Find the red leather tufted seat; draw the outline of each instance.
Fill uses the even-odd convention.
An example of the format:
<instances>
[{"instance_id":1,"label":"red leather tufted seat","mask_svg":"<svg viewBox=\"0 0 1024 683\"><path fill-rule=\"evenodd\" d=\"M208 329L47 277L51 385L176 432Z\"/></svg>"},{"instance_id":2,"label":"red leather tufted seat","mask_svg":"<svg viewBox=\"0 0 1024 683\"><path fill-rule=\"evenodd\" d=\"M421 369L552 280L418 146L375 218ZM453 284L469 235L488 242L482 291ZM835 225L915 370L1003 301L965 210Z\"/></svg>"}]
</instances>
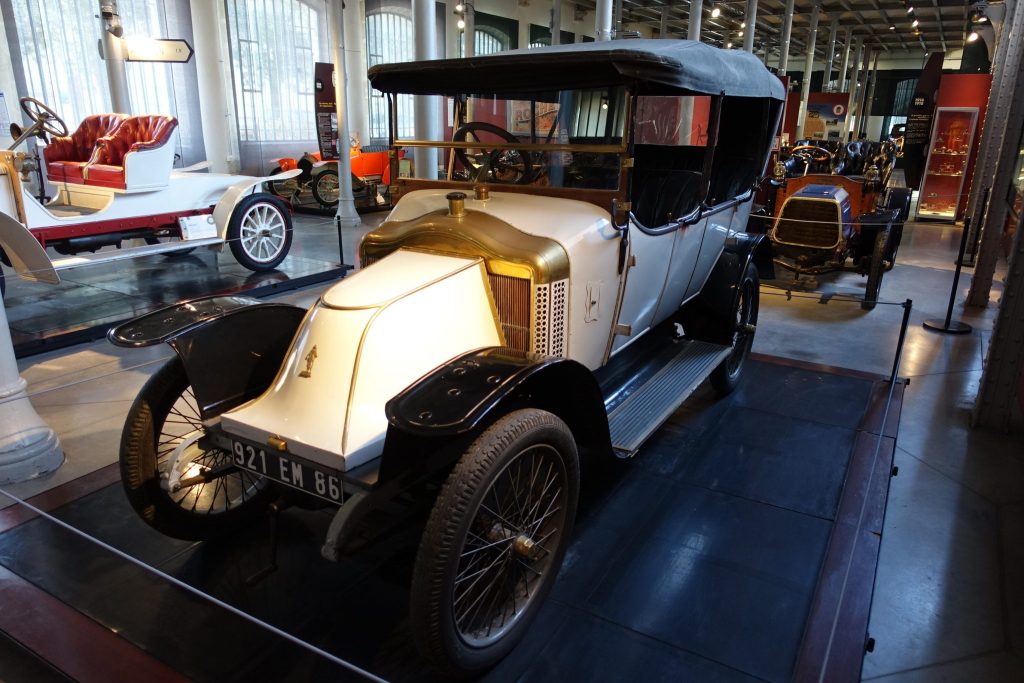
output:
<instances>
[{"instance_id":1,"label":"red leather tufted seat","mask_svg":"<svg viewBox=\"0 0 1024 683\"><path fill-rule=\"evenodd\" d=\"M126 190L125 158L128 154L159 149L168 143L178 124L174 117L152 115L128 117L114 133L97 141L96 153L87 170L85 184ZM165 172L169 174L173 159L173 151L168 157Z\"/></svg>"},{"instance_id":2,"label":"red leather tufted seat","mask_svg":"<svg viewBox=\"0 0 1024 683\"><path fill-rule=\"evenodd\" d=\"M51 138L43 153L49 179L53 182L68 182L83 183L82 169L92 158L97 139L113 134L127 117L122 114L100 114L85 117L77 129L69 136Z\"/></svg>"}]
</instances>

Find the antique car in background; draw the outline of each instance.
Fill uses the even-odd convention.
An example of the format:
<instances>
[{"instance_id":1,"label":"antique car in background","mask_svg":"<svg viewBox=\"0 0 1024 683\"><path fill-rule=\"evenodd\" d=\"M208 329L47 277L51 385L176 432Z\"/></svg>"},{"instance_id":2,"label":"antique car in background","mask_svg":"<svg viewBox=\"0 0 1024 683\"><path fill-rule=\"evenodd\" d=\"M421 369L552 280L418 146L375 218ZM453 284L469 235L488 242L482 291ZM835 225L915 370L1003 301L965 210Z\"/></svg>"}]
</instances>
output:
<instances>
[{"instance_id":1,"label":"antique car in background","mask_svg":"<svg viewBox=\"0 0 1024 683\"><path fill-rule=\"evenodd\" d=\"M202 246L220 249L227 243L238 263L253 271L273 270L287 255L292 241L291 212L280 199L260 191L263 178L196 172L206 164L172 171L177 121L167 116L89 115L69 137L67 126L51 108L33 98L20 98L22 109L33 121L27 129L12 125L13 145L0 153L0 258L24 279L53 283L59 282L58 270L151 254L180 252ZM31 137L48 138L41 162L37 153L13 151ZM42 168L58 192L52 200L46 199ZM147 246L121 249L123 241L145 239ZM29 186L35 175L41 196L35 196ZM46 253L47 246L65 257L52 260ZM118 249L98 251L111 245Z\"/></svg>"},{"instance_id":2,"label":"antique car in background","mask_svg":"<svg viewBox=\"0 0 1024 683\"><path fill-rule=\"evenodd\" d=\"M903 224L909 215L911 192L908 188L886 188L897 156L893 143L851 142L841 147L841 156L834 153L830 144L819 141L801 141L789 151L789 156L775 164L773 176L763 181L760 195L765 207L753 215L747 230L752 233L767 233L771 242L775 264L793 273L796 281L803 275L814 275L834 271L852 271L866 276L865 293L861 305L864 310L872 310L877 303L883 274L893 267L902 235Z\"/></svg>"},{"instance_id":3,"label":"antique car in background","mask_svg":"<svg viewBox=\"0 0 1024 683\"><path fill-rule=\"evenodd\" d=\"M287 171L299 169L300 175L278 181L274 179L267 184L272 193L291 202L299 201L304 192L309 191L322 208L335 208L339 200L339 185L338 164L336 160L322 160L321 152L308 152L298 159L285 157L270 160L277 165L270 171L269 176L277 176ZM388 195L391 182L390 161L387 147L361 147L353 137L350 141L350 156L353 196L357 207L372 207L386 203L384 196Z\"/></svg>"},{"instance_id":4,"label":"antique car in background","mask_svg":"<svg viewBox=\"0 0 1024 683\"><path fill-rule=\"evenodd\" d=\"M392 127L393 164L403 148L428 156L436 150L450 180L398 178L394 211L360 245L361 270L326 291L310 310L234 297L200 298L147 315L110 331L111 342L129 347L168 342L177 354L146 383L126 418L120 457L124 488L133 507L154 528L176 537L198 540L229 532L288 493L338 506L321 553L337 561L368 514L415 502L432 506L412 573L411 631L422 654L443 673L467 676L493 666L525 633L558 574L570 537L577 505L581 460L629 458L705 379L723 394L738 384L756 331L760 267L772 274L766 239L744 233L755 183L765 168L785 93L780 81L749 53L689 41L633 40L546 47L471 58L374 66L369 82L388 97L393 127L418 95L444 96L454 118L435 139L406 140Z\"/></svg>"}]
</instances>

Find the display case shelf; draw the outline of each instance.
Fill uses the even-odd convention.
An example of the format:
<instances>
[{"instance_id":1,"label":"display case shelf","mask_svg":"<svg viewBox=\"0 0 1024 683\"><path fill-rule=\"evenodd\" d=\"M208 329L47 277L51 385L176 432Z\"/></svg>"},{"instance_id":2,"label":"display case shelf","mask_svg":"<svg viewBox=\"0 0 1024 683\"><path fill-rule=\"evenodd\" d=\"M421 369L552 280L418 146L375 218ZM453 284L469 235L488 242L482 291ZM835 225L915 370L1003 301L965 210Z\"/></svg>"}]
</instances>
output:
<instances>
[{"instance_id":1,"label":"display case shelf","mask_svg":"<svg viewBox=\"0 0 1024 683\"><path fill-rule=\"evenodd\" d=\"M971 153L974 141L974 134L978 116L979 108L939 107L935 114L931 136L931 143L925 168L925 173L921 188L917 217L935 220L955 221Z\"/></svg>"}]
</instances>

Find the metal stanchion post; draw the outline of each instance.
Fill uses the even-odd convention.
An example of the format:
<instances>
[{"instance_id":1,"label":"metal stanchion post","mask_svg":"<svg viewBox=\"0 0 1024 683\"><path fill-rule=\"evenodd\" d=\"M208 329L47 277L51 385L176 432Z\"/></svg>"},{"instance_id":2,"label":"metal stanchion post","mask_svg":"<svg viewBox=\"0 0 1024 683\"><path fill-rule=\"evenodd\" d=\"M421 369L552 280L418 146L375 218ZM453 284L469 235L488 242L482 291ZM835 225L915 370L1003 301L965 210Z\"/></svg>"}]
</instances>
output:
<instances>
[{"instance_id":1,"label":"metal stanchion post","mask_svg":"<svg viewBox=\"0 0 1024 683\"><path fill-rule=\"evenodd\" d=\"M958 256L956 262L955 272L948 305L947 314L944 321L937 319L926 320L923 324L924 328L936 332L952 334L965 334L972 331L972 326L961 321L952 321L952 314L963 262L971 221L970 217L965 219Z\"/></svg>"}]
</instances>

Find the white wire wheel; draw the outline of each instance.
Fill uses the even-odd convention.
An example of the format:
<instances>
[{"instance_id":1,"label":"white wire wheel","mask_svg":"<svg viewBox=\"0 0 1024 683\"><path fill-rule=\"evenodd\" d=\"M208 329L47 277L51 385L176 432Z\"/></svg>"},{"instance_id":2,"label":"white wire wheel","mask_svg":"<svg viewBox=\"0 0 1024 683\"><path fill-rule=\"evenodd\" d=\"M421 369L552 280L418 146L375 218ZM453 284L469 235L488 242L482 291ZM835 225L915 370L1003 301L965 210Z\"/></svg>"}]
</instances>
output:
<instances>
[{"instance_id":1,"label":"white wire wheel","mask_svg":"<svg viewBox=\"0 0 1024 683\"><path fill-rule=\"evenodd\" d=\"M232 253L240 264L253 271L260 272L274 269L284 260L290 248L292 239L292 223L290 213L280 200L266 193L257 193L244 198L235 208L228 225L227 236Z\"/></svg>"}]
</instances>

